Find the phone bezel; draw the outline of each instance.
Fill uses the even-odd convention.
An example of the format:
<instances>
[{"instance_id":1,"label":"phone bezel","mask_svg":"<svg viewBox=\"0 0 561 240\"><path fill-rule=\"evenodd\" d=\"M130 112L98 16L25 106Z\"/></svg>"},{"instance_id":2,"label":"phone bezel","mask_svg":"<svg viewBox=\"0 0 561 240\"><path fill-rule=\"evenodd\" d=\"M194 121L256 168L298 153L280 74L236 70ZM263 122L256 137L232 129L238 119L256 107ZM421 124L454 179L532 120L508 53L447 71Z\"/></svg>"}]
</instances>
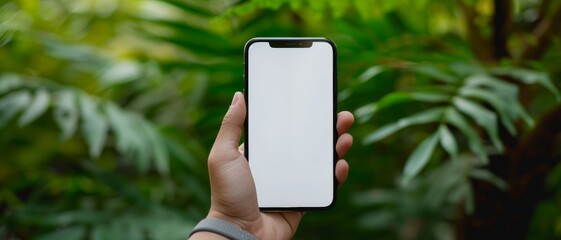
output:
<instances>
[{"instance_id":1,"label":"phone bezel","mask_svg":"<svg viewBox=\"0 0 561 240\"><path fill-rule=\"evenodd\" d=\"M314 37L310 38L296 37L289 37L275 38L268 37L264 38L251 38L246 44L244 48L244 95L246 106L246 120L244 124L244 155L249 162L249 137L248 132L249 118L249 105L248 96L249 92L248 79L248 56L249 56L248 52L251 45L258 42L268 42L272 47L289 48L303 48L310 47L315 42L325 42L331 45L333 53L333 124L333 194L331 203L329 205L320 207L260 207L260 210L264 212L300 211L313 211L326 210L331 208L335 205L337 197L337 191L338 181L335 175L335 169L338 158L338 155L336 151L336 144L338 136L336 127L337 123L337 57L337 49L335 43L328 38Z\"/></svg>"}]
</instances>

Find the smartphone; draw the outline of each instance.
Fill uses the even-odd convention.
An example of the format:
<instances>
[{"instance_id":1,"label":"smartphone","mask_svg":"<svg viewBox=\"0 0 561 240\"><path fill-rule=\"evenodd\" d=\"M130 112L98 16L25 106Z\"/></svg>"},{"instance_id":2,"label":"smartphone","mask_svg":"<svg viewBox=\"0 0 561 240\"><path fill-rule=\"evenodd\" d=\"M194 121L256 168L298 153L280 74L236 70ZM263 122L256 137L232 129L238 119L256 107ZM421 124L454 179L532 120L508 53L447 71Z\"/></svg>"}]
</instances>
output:
<instances>
[{"instance_id":1,"label":"smartphone","mask_svg":"<svg viewBox=\"0 0 561 240\"><path fill-rule=\"evenodd\" d=\"M245 47L245 98L247 106L247 113L244 132L245 152L256 185L258 204L262 211L299 211L327 209L335 203L337 182L334 174L337 157L335 146L337 138L336 125L337 97L336 46L331 40L324 38L255 38L248 41Z\"/></svg>"}]
</instances>

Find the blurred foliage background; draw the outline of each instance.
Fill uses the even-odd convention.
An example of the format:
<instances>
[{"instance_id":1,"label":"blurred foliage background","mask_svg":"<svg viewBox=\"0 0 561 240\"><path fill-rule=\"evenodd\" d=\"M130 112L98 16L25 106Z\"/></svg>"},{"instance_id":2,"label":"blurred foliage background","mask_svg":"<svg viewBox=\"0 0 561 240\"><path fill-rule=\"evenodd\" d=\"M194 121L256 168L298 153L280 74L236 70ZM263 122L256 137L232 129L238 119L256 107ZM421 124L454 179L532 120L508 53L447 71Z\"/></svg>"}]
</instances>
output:
<instances>
[{"instance_id":1,"label":"blurred foliage background","mask_svg":"<svg viewBox=\"0 0 561 240\"><path fill-rule=\"evenodd\" d=\"M339 193L337 206L331 211L306 214L294 239L561 239L561 145L560 141L561 125L561 1L553 0L246 0L2 0L0 10L0 239L185 239L193 226L206 215L209 205L209 187L205 160L233 93L243 87L243 46L248 39L259 36L325 36L337 42L339 57L339 108L354 112L358 122L351 131L356 143L347 158L352 168L348 180Z\"/></svg>"}]
</instances>

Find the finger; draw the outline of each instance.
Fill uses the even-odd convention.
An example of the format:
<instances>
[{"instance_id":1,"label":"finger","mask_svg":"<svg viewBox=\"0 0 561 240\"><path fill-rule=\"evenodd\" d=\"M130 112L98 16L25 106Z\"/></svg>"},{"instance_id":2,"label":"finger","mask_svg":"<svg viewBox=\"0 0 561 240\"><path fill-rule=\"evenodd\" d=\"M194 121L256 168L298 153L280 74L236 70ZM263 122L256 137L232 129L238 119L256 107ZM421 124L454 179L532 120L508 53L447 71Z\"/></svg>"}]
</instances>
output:
<instances>
[{"instance_id":1,"label":"finger","mask_svg":"<svg viewBox=\"0 0 561 240\"><path fill-rule=\"evenodd\" d=\"M209 160L216 158L230 160L228 157L239 155L238 146L241 136L246 113L245 102L243 96L240 92L236 92L234 96L231 104L222 122L222 124L210 153Z\"/></svg>"},{"instance_id":2,"label":"finger","mask_svg":"<svg viewBox=\"0 0 561 240\"><path fill-rule=\"evenodd\" d=\"M348 152L351 147L353 143L353 136L348 133L343 133L338 139L336 145L336 149L338 156L339 159L343 158L347 152Z\"/></svg>"},{"instance_id":3,"label":"finger","mask_svg":"<svg viewBox=\"0 0 561 240\"><path fill-rule=\"evenodd\" d=\"M343 111L338 114L337 123L337 131L339 135L339 136L347 132L354 122L354 118L353 114L347 111Z\"/></svg>"},{"instance_id":4,"label":"finger","mask_svg":"<svg viewBox=\"0 0 561 240\"><path fill-rule=\"evenodd\" d=\"M338 187L340 187L346 180L348 175L349 167L349 166L346 160L342 159L340 160L338 160L336 164L335 174L338 182Z\"/></svg>"}]
</instances>

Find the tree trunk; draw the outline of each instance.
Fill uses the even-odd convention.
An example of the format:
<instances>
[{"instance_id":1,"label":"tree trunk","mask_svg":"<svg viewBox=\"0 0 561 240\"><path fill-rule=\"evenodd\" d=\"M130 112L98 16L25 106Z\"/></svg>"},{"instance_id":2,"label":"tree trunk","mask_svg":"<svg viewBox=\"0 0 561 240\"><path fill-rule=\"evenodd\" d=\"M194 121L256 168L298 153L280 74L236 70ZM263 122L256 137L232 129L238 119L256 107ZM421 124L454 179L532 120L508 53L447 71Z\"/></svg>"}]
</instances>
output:
<instances>
[{"instance_id":1,"label":"tree trunk","mask_svg":"<svg viewBox=\"0 0 561 240\"><path fill-rule=\"evenodd\" d=\"M545 115L532 131L521 139L513 148L508 149L504 155L492 157L488 166L489 170L507 181L509 188L505 193L488 183L476 180L472 181L474 190L475 210L472 215L463 214L457 224L457 239L510 239L514 240L527 238L530 222L538 204L550 195L546 189L545 180L548 175L561 160L560 156L556 156L561 134L561 104Z\"/></svg>"}]
</instances>

